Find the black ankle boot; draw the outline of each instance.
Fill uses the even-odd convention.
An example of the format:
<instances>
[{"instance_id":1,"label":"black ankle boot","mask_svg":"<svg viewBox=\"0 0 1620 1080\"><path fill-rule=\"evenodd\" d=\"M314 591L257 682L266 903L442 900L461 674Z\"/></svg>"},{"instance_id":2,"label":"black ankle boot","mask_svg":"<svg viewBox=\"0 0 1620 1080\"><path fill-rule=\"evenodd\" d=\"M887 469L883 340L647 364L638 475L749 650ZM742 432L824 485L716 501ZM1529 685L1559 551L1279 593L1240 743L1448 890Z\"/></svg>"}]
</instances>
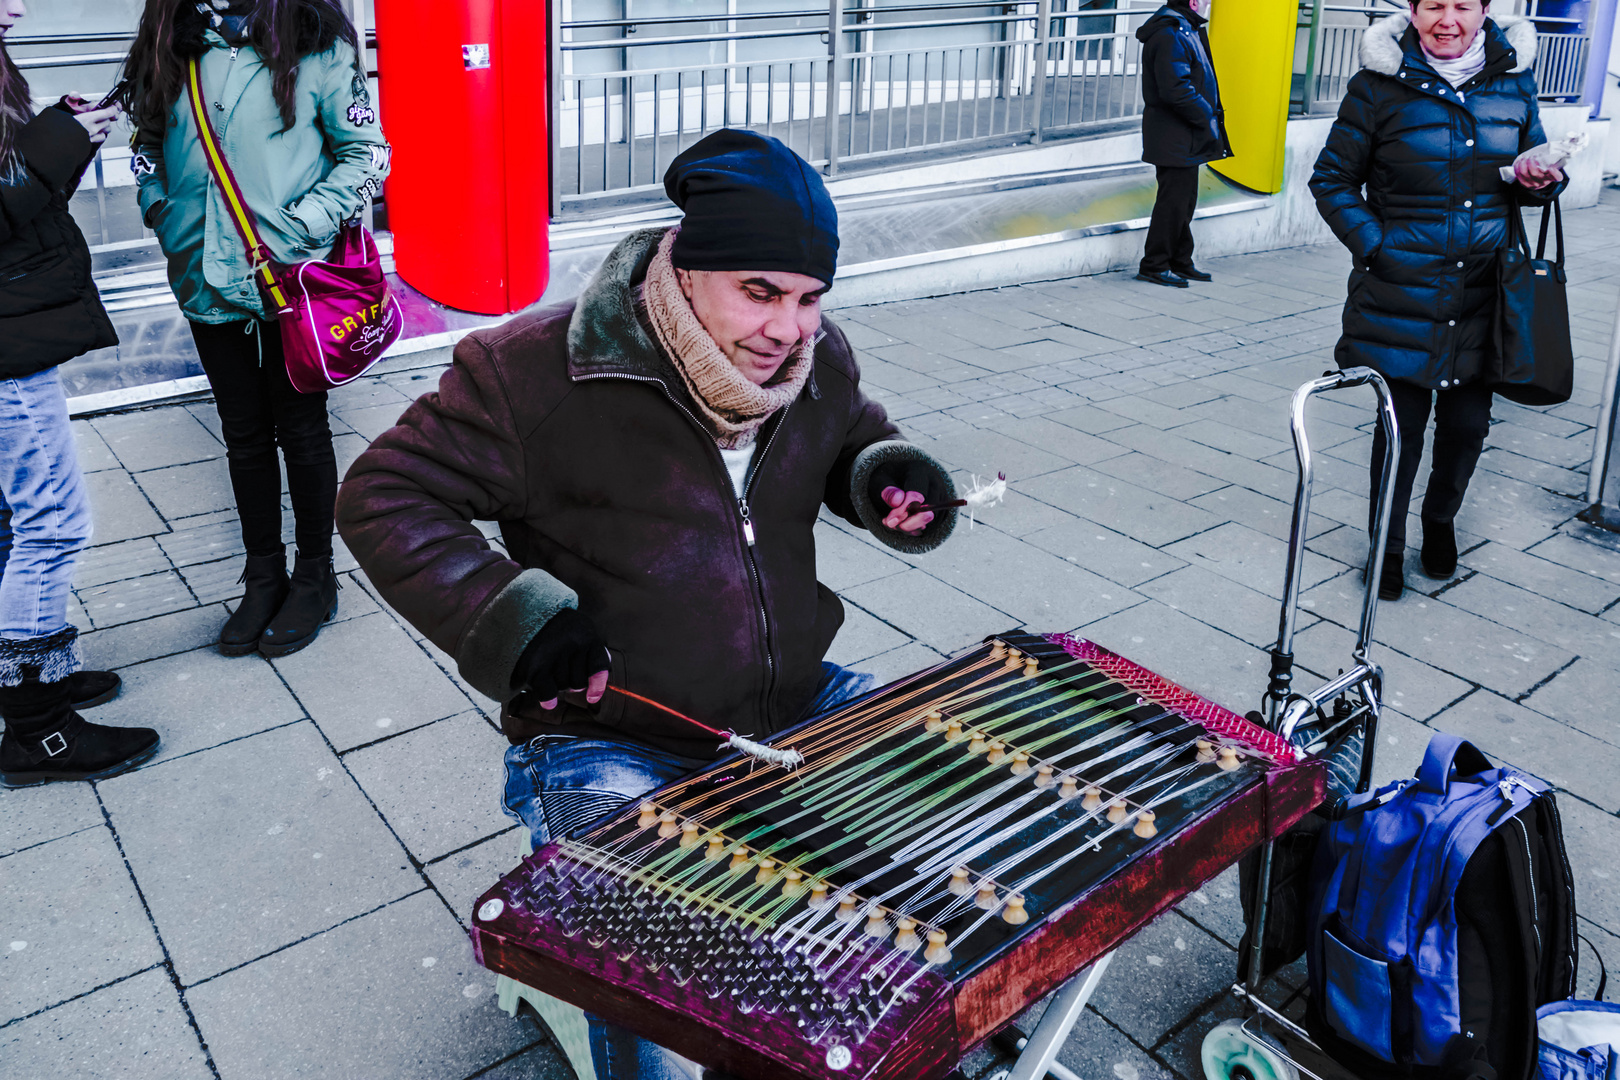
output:
<instances>
[{"instance_id":1,"label":"black ankle boot","mask_svg":"<svg viewBox=\"0 0 1620 1080\"><path fill-rule=\"evenodd\" d=\"M1458 551L1453 523L1422 519L1423 539L1420 555L1421 564L1426 575L1437 580L1449 579L1455 574L1458 562Z\"/></svg>"},{"instance_id":2,"label":"black ankle boot","mask_svg":"<svg viewBox=\"0 0 1620 1080\"><path fill-rule=\"evenodd\" d=\"M159 749L159 734L147 728L117 728L87 723L72 707L73 684L61 668L77 661L74 646L77 631L70 629L40 638L0 640L0 678L15 685L0 686L0 715L4 720L4 734L0 736L0 786L21 787L52 780L99 780L121 773L149 759Z\"/></svg>"},{"instance_id":3,"label":"black ankle boot","mask_svg":"<svg viewBox=\"0 0 1620 1080\"><path fill-rule=\"evenodd\" d=\"M258 647L258 640L288 597L289 587L285 550L275 555L248 556L241 580L246 586L245 593L220 633L219 651L228 656L239 656L254 652Z\"/></svg>"},{"instance_id":4,"label":"black ankle boot","mask_svg":"<svg viewBox=\"0 0 1620 1080\"><path fill-rule=\"evenodd\" d=\"M109 671L79 670L69 675L67 679L69 686L71 707L75 710L88 709L104 703L117 696L121 688L121 678L117 673Z\"/></svg>"},{"instance_id":5,"label":"black ankle boot","mask_svg":"<svg viewBox=\"0 0 1620 1080\"><path fill-rule=\"evenodd\" d=\"M1386 552L1379 580L1378 595L1380 600L1390 601L1399 600L1404 591L1404 552Z\"/></svg>"},{"instance_id":6,"label":"black ankle boot","mask_svg":"<svg viewBox=\"0 0 1620 1080\"><path fill-rule=\"evenodd\" d=\"M287 598L259 639L259 652L268 657L281 657L302 649L317 637L323 625L336 615L338 583L330 554L308 560L302 556L296 557Z\"/></svg>"}]
</instances>

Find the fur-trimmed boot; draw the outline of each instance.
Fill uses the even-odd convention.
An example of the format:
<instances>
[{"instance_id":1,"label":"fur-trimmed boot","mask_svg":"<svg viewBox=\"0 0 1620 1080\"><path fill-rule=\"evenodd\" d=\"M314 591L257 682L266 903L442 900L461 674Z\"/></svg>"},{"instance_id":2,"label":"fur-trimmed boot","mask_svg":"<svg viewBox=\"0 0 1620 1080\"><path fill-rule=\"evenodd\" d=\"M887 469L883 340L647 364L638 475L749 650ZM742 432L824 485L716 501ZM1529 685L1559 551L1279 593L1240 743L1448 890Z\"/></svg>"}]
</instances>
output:
<instances>
[{"instance_id":1,"label":"fur-trimmed boot","mask_svg":"<svg viewBox=\"0 0 1620 1080\"><path fill-rule=\"evenodd\" d=\"M335 617L337 610L337 593L339 588L331 554L314 558L296 557L288 594L284 602L259 639L259 651L266 657L282 657L302 649L314 641L324 624Z\"/></svg>"},{"instance_id":2,"label":"fur-trimmed boot","mask_svg":"<svg viewBox=\"0 0 1620 1080\"><path fill-rule=\"evenodd\" d=\"M289 591L289 580L286 567L285 549L273 555L247 556L241 581L246 584L244 595L221 631L218 644L221 653L228 656L246 655L257 650L261 636L287 598Z\"/></svg>"},{"instance_id":3,"label":"fur-trimmed boot","mask_svg":"<svg viewBox=\"0 0 1620 1080\"><path fill-rule=\"evenodd\" d=\"M0 738L0 786L21 787L53 780L100 780L128 770L151 758L160 745L157 732L144 728L118 728L88 723L72 708L75 687L70 675L77 662L76 629L69 627L53 634L21 639L0 639L0 715L4 720L4 734Z\"/></svg>"}]
</instances>

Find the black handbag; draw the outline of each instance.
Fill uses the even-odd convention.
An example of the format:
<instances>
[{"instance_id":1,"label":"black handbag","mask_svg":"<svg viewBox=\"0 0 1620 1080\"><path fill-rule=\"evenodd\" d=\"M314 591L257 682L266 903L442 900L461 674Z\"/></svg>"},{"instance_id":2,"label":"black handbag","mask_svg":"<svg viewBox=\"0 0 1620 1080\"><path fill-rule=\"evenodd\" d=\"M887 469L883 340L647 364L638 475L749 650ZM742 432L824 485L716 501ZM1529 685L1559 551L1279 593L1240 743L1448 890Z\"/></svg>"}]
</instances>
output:
<instances>
[{"instance_id":1,"label":"black handbag","mask_svg":"<svg viewBox=\"0 0 1620 1080\"><path fill-rule=\"evenodd\" d=\"M1509 214L1509 239L1498 258L1498 296L1493 328L1493 349L1483 377L1494 392L1525 406L1550 406L1570 400L1573 387L1574 362L1566 288L1564 241L1560 205L1556 199L1543 212L1537 251L1532 258L1519 207L1515 206ZM1545 258L1549 223L1556 223L1557 255L1554 261Z\"/></svg>"}]
</instances>

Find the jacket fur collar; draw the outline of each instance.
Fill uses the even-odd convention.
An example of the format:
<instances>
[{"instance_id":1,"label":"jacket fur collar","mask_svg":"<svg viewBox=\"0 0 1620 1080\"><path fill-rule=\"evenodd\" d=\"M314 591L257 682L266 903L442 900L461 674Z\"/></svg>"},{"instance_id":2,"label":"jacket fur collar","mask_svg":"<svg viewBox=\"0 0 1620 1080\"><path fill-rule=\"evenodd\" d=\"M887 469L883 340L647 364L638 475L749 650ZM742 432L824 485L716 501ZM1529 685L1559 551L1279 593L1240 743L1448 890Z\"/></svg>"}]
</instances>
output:
<instances>
[{"instance_id":1,"label":"jacket fur collar","mask_svg":"<svg viewBox=\"0 0 1620 1080\"><path fill-rule=\"evenodd\" d=\"M1389 76L1396 76L1405 61L1402 40L1411 21L1408 13L1396 13L1375 23L1367 29L1362 40L1360 56L1363 68ZM1506 15L1500 17L1488 16L1481 32L1488 32L1492 23L1502 32L1515 54L1515 64L1508 73L1520 73L1528 70L1534 62L1537 48L1537 35L1534 23L1522 16Z\"/></svg>"},{"instance_id":2,"label":"jacket fur collar","mask_svg":"<svg viewBox=\"0 0 1620 1080\"><path fill-rule=\"evenodd\" d=\"M569 371L571 378L609 373L664 380L671 373L667 362L636 314L632 297L634 286L644 279L654 252L667 227L638 230L623 238L608 254L579 297L570 320L567 337Z\"/></svg>"}]
</instances>

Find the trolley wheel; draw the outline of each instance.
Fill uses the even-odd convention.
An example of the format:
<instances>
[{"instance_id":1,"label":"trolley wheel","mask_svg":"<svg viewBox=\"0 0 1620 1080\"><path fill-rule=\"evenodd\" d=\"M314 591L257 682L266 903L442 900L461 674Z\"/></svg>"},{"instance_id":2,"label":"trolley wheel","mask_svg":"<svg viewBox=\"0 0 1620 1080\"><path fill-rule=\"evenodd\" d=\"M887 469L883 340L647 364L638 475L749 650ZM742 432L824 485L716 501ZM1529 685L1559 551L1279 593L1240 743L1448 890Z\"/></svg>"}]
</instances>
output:
<instances>
[{"instance_id":1,"label":"trolley wheel","mask_svg":"<svg viewBox=\"0 0 1620 1080\"><path fill-rule=\"evenodd\" d=\"M1202 1043L1201 1058L1206 1080L1299 1080L1298 1070L1275 1051L1256 1042L1243 1032L1241 1021L1229 1020L1218 1025L1208 1033Z\"/></svg>"}]
</instances>

